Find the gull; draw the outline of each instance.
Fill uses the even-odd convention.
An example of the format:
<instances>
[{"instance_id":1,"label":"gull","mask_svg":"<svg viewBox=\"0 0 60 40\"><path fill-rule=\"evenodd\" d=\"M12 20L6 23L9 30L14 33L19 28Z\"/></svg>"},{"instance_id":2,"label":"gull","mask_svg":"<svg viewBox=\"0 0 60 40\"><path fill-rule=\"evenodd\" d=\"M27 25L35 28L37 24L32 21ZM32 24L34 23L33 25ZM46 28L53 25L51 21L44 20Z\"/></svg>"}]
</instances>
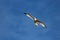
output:
<instances>
[{"instance_id":1,"label":"gull","mask_svg":"<svg viewBox=\"0 0 60 40\"><path fill-rule=\"evenodd\" d=\"M41 21L40 21L35 17L34 17L29 13L24 13L26 16L33 20L33 21L35 25L36 26L40 25L44 28L47 28L45 24Z\"/></svg>"}]
</instances>

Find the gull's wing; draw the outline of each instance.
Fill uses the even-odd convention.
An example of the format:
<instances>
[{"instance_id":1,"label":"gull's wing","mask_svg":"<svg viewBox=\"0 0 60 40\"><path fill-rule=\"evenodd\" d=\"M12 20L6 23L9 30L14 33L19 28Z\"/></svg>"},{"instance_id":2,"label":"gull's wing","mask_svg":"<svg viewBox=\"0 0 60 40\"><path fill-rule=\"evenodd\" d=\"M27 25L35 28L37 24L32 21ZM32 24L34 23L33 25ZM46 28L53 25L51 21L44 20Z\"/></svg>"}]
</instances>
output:
<instances>
[{"instance_id":1,"label":"gull's wing","mask_svg":"<svg viewBox=\"0 0 60 40\"><path fill-rule=\"evenodd\" d=\"M45 24L41 21L38 21L38 22L42 27L47 28Z\"/></svg>"},{"instance_id":2,"label":"gull's wing","mask_svg":"<svg viewBox=\"0 0 60 40\"><path fill-rule=\"evenodd\" d=\"M26 13L24 13L26 16L33 20L36 18L31 15L32 14Z\"/></svg>"}]
</instances>

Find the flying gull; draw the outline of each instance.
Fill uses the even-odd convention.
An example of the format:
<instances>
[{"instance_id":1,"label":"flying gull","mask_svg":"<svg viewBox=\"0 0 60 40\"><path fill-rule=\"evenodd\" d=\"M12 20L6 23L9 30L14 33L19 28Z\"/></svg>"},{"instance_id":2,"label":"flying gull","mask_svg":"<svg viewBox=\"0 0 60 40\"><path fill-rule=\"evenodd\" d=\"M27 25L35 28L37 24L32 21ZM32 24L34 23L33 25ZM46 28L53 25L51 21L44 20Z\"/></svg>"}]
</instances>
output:
<instances>
[{"instance_id":1,"label":"flying gull","mask_svg":"<svg viewBox=\"0 0 60 40\"><path fill-rule=\"evenodd\" d=\"M39 21L35 16L34 18L31 14L27 13L24 13L26 16L33 20L35 25L38 26L40 24L43 28L47 28L45 24L41 21Z\"/></svg>"}]
</instances>

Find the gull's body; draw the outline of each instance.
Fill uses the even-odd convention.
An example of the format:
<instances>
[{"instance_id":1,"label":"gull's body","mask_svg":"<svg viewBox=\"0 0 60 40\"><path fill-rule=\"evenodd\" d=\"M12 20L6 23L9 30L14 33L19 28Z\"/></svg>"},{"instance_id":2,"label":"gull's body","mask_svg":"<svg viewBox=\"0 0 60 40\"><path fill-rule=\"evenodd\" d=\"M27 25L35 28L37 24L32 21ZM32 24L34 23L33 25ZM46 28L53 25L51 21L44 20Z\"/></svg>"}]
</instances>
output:
<instances>
[{"instance_id":1,"label":"gull's body","mask_svg":"<svg viewBox=\"0 0 60 40\"><path fill-rule=\"evenodd\" d=\"M46 28L46 26L43 22L38 20L38 19L34 17L30 14L28 13L24 13L26 16L33 20L35 25L38 26L39 23L42 27Z\"/></svg>"}]
</instances>

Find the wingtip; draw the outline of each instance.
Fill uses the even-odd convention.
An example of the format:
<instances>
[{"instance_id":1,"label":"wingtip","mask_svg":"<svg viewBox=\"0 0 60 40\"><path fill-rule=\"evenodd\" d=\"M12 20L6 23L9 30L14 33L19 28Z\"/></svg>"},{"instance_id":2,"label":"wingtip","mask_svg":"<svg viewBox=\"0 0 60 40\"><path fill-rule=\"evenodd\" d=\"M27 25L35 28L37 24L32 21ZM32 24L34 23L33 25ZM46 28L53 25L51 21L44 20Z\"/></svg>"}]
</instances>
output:
<instances>
[{"instance_id":1,"label":"wingtip","mask_svg":"<svg viewBox=\"0 0 60 40\"><path fill-rule=\"evenodd\" d=\"M25 12L24 14L26 14Z\"/></svg>"},{"instance_id":2,"label":"wingtip","mask_svg":"<svg viewBox=\"0 0 60 40\"><path fill-rule=\"evenodd\" d=\"M43 27L46 29L47 29L47 26Z\"/></svg>"}]
</instances>

